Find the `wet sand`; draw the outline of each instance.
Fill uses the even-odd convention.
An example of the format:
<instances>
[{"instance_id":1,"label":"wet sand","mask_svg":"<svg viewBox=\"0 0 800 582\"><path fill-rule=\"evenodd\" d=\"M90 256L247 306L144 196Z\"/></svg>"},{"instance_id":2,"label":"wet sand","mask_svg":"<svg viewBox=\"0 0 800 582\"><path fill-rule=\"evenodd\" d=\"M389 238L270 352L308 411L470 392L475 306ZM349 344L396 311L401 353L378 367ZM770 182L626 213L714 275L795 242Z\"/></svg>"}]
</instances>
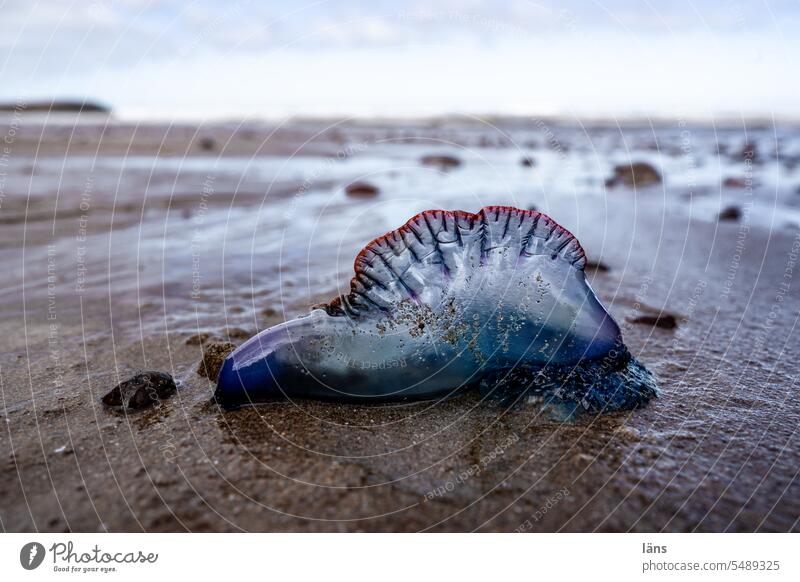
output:
<instances>
[{"instance_id":1,"label":"wet sand","mask_svg":"<svg viewBox=\"0 0 800 582\"><path fill-rule=\"evenodd\" d=\"M583 128L546 122L402 124L296 122L279 127L258 124L171 128L117 123L28 123L6 119L0 134L13 137L0 181L0 260L4 273L0 307L0 463L0 528L12 531L795 531L800 519L800 408L797 391L800 229L797 224L799 130L788 128L715 128L684 126ZM197 373L203 345L191 339L199 333L238 345L249 336L346 290L359 248L424 208L477 210L486 204L534 205L577 234L590 258L609 267L591 274L592 286L623 328L626 344L657 376L663 393L645 409L560 422L545 416L533 402L507 407L473 393L442 401L369 406L299 401L225 412L210 401L214 383ZM169 371L181 384L176 395L145 411L127 415L104 408L99 398L139 370ZM644 188L603 185L616 162L648 160L662 171L665 182ZM381 191L373 198L347 198L342 189L355 180L369 181ZM665 312L676 316L674 329L631 323L639 316ZM447 169L422 166L422 155L455 154L463 164ZM716 221L717 211L732 204L745 211L739 221ZM756 160L738 155L744 141L758 139ZM750 180L742 187L720 185L729 176ZM519 163L525 155L535 158L533 167Z\"/></svg>"}]
</instances>

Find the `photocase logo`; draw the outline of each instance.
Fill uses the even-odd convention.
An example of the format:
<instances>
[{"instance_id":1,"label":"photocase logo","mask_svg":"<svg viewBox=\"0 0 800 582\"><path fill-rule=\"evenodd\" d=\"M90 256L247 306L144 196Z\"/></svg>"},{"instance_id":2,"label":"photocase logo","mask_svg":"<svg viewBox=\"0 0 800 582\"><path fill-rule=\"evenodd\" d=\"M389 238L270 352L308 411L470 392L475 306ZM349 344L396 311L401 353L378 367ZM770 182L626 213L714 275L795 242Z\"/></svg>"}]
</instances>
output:
<instances>
[{"instance_id":1,"label":"photocase logo","mask_svg":"<svg viewBox=\"0 0 800 582\"><path fill-rule=\"evenodd\" d=\"M27 570L33 570L40 566L44 559L45 555L45 549L43 545L37 542L30 542L23 546L20 552L20 562L23 568Z\"/></svg>"}]
</instances>

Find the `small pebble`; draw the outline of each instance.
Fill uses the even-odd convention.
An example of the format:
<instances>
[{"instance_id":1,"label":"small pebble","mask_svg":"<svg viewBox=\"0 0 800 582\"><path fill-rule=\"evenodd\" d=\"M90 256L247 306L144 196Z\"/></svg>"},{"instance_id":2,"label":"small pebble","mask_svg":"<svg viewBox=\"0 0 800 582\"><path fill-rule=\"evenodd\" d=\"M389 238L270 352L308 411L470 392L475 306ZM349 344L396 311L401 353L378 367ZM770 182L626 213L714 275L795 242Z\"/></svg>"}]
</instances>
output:
<instances>
[{"instance_id":1,"label":"small pebble","mask_svg":"<svg viewBox=\"0 0 800 582\"><path fill-rule=\"evenodd\" d=\"M619 165L614 168L614 175L606 180L606 187L613 187L619 185L623 185L630 188L641 188L661 183L662 179L661 175L657 169L649 163L643 162L635 162L635 163Z\"/></svg>"},{"instance_id":2,"label":"small pebble","mask_svg":"<svg viewBox=\"0 0 800 582\"><path fill-rule=\"evenodd\" d=\"M729 206L724 209L719 213L718 218L719 221L738 221L741 217L741 211L738 207L734 206Z\"/></svg>"},{"instance_id":3,"label":"small pebble","mask_svg":"<svg viewBox=\"0 0 800 582\"><path fill-rule=\"evenodd\" d=\"M106 406L128 410L137 410L149 407L164 399L168 398L176 392L177 387L171 375L157 371L145 371L134 376L116 386L101 399Z\"/></svg>"},{"instance_id":4,"label":"small pebble","mask_svg":"<svg viewBox=\"0 0 800 582\"><path fill-rule=\"evenodd\" d=\"M435 166L443 170L459 167L462 163L461 160L453 156L447 155L426 155L421 158L422 165Z\"/></svg>"},{"instance_id":5,"label":"small pebble","mask_svg":"<svg viewBox=\"0 0 800 582\"><path fill-rule=\"evenodd\" d=\"M348 185L345 189L346 194L351 197L360 198L368 198L373 197L379 194L379 189L375 186L366 182L355 182Z\"/></svg>"},{"instance_id":6,"label":"small pebble","mask_svg":"<svg viewBox=\"0 0 800 582\"><path fill-rule=\"evenodd\" d=\"M654 315L641 315L630 320L633 324L648 325L664 329L673 329L677 327L677 320L675 316L671 314L656 314Z\"/></svg>"},{"instance_id":7,"label":"small pebble","mask_svg":"<svg viewBox=\"0 0 800 582\"><path fill-rule=\"evenodd\" d=\"M723 186L729 188L744 188L747 186L747 182L745 178L737 177L727 177L723 182Z\"/></svg>"},{"instance_id":8,"label":"small pebble","mask_svg":"<svg viewBox=\"0 0 800 582\"><path fill-rule=\"evenodd\" d=\"M214 151L216 148L216 141L212 138L207 137L201 139L199 143L200 148L204 151Z\"/></svg>"},{"instance_id":9,"label":"small pebble","mask_svg":"<svg viewBox=\"0 0 800 582\"><path fill-rule=\"evenodd\" d=\"M598 272L606 272L610 271L610 267L601 261L587 261L585 266L585 270L592 270Z\"/></svg>"}]
</instances>

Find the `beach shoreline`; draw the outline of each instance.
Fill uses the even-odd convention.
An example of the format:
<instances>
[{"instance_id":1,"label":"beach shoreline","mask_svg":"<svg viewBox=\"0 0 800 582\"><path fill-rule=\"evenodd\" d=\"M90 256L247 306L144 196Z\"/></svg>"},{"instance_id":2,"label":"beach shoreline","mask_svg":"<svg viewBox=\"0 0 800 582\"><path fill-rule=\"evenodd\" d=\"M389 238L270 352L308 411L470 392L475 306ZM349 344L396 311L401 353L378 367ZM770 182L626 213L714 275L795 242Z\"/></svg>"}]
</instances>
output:
<instances>
[{"instance_id":1,"label":"beach shoreline","mask_svg":"<svg viewBox=\"0 0 800 582\"><path fill-rule=\"evenodd\" d=\"M799 530L800 405L796 398L799 230L793 192L800 177L788 164L800 139L794 129L762 131L757 161L735 158L743 147L741 131L711 138L693 125L670 127L666 135L610 129L595 133L556 126L419 128L369 123L331 127L285 125L277 134L261 127L153 129L140 141L134 129L66 126L16 130L0 188L0 261L6 272L0 308L1 475L0 525L4 531L793 531ZM658 377L662 394L644 409L557 422L530 402L507 408L472 392L442 401L365 406L307 401L281 402L224 412L211 401L214 383L197 373L205 340L240 344L248 337L348 290L353 258L362 246L427 207L474 211L491 203L539 208L576 234L596 268L587 273L592 286L620 325L630 351ZM126 414L104 408L99 398L141 369L164 371L179 381L178 393L145 411ZM663 172L664 182L637 189L604 185L614 165L626 160L651 162ZM418 161L427 152L458 156L458 168L425 167ZM357 179L376 185L375 196L353 199L343 189ZM675 327L634 322L638 316L673 315ZM791 155L771 159L764 144L781 141ZM717 220L717 212L732 205L741 210L737 220ZM725 178L740 178L742 186L721 186ZM531 168L519 163L527 155L536 160Z\"/></svg>"}]
</instances>

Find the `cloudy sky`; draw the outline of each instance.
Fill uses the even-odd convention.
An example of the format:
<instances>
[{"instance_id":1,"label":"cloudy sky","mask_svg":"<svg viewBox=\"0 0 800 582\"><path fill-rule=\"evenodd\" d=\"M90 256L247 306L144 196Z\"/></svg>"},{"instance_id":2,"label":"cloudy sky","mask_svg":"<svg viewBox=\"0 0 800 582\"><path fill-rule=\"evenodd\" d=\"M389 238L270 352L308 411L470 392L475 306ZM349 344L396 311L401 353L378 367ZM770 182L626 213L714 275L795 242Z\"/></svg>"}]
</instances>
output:
<instances>
[{"instance_id":1,"label":"cloudy sky","mask_svg":"<svg viewBox=\"0 0 800 582\"><path fill-rule=\"evenodd\" d=\"M253 0L0 0L0 99L85 98L110 103L121 117L159 118L282 117L288 115L358 115L411 116L459 112L596 116L681 115L694 116L761 115L800 118L800 4L797 0L575 1L560 2L459 0L447 1L315 0L257 2Z\"/></svg>"}]
</instances>

